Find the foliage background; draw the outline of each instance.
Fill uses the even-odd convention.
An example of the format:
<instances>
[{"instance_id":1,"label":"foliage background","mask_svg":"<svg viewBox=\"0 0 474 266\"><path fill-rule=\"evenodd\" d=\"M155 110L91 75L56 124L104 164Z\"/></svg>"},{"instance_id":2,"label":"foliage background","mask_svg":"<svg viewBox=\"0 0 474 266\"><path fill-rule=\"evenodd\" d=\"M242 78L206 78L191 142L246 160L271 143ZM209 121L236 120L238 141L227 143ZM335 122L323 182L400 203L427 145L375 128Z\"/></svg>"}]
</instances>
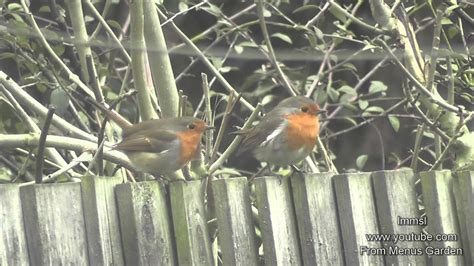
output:
<instances>
[{"instance_id":1,"label":"foliage background","mask_svg":"<svg viewBox=\"0 0 474 266\"><path fill-rule=\"evenodd\" d=\"M418 126L424 121L411 104L403 103L386 114L386 110L407 97L402 89L408 81L406 76L392 60L376 39L383 39L397 50L400 60L404 60L399 38L392 28L381 35L358 23L350 23L351 18L324 1L282 1L266 1L264 12L272 46L283 71L298 94L306 94L314 82L316 94L310 95L334 118L326 121L321 138L339 172L356 170L370 171L410 166ZM269 57L254 1L229 1L165 1L160 8L189 37L236 90L253 105L262 102L265 110L269 110L282 99L291 96L284 80ZM57 115L97 136L102 115L78 95L65 92L64 87L71 84L42 46L27 19L24 8L16 1L1 1L2 6L0 21L0 69L43 105L53 104L57 106ZM407 12L416 34L416 39L423 53L423 68L427 76L432 50L436 11L444 6L440 49L434 80L441 98L448 99L449 83L454 83L454 104L472 112L473 92L472 44L473 36L473 5L467 2L445 1L406 1L396 9ZM203 117L201 73L207 73L210 81L212 105L216 127L222 122L229 94L204 63L196 58L197 53L185 45L167 21L161 20L177 87L188 99L186 113ZM110 103L120 95L121 85L125 83L125 91L133 89L136 85L131 78L124 81L127 63L118 46L103 29L90 10L84 6L84 18L94 61L105 102ZM64 3L53 1L31 1L29 8L47 40L61 60L87 84L78 55L78 43L71 25L70 12ZM130 3L126 1L94 1L93 3L130 54L134 48L130 38ZM34 166L33 160L17 149L2 150L0 160L5 172L22 180L31 180ZM7 134L26 133L30 131L6 96L1 96L0 102L1 132ZM440 149L435 149L435 135L428 128L421 139L420 163L417 170L428 170L447 146L449 139L442 139ZM372 14L371 4L378 1L347 1L337 1L338 5L368 24L382 28ZM224 167L237 169L243 173L254 172L260 165L249 156L237 158L232 155ZM119 112L131 122L139 121L137 98L131 96L121 102ZM233 126L242 126L251 111L237 103L226 127L226 133L233 131ZM443 161L443 168L453 168L457 149L463 149L463 144L455 145ZM225 134L219 149L222 153L233 139L234 135ZM40 127L44 119L22 104L31 117ZM107 135L112 143L118 141L120 131L115 127ZM61 155L69 162L80 155L61 150ZM448 55L455 60L452 65L454 74L450 77L446 60ZM315 157L322 171L327 170L320 152ZM54 173L58 168L47 164L45 173ZM68 134L53 127L49 133L59 135ZM152 88L151 75L147 71L147 87ZM76 171L83 172L87 166L88 157L83 167L77 166ZM473 120L464 125L472 132ZM401 2L386 2L391 8ZM234 20L228 18L244 10ZM307 24L319 13L317 21ZM453 134L438 124L452 138ZM69 100L77 111L72 111ZM426 113L426 106L421 106L422 111Z\"/></svg>"}]
</instances>

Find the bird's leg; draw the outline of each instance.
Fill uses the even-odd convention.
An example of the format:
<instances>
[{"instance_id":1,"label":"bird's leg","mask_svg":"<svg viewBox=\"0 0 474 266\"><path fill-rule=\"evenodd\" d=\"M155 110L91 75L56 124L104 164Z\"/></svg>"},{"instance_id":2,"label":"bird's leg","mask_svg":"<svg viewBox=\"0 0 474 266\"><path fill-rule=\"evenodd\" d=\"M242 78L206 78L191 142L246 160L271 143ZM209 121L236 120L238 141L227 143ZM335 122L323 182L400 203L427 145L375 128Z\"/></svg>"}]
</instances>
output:
<instances>
[{"instance_id":1,"label":"bird's leg","mask_svg":"<svg viewBox=\"0 0 474 266\"><path fill-rule=\"evenodd\" d=\"M260 169L253 175L249 178L248 183L254 182L253 181L254 179L259 176L266 170L268 170L270 174L271 173L271 169L269 164L267 162L266 166L265 166Z\"/></svg>"},{"instance_id":2,"label":"bird's leg","mask_svg":"<svg viewBox=\"0 0 474 266\"><path fill-rule=\"evenodd\" d=\"M304 174L308 173L308 172L299 168L295 165L290 165L294 172L299 174L299 175L303 177L304 175Z\"/></svg>"}]
</instances>

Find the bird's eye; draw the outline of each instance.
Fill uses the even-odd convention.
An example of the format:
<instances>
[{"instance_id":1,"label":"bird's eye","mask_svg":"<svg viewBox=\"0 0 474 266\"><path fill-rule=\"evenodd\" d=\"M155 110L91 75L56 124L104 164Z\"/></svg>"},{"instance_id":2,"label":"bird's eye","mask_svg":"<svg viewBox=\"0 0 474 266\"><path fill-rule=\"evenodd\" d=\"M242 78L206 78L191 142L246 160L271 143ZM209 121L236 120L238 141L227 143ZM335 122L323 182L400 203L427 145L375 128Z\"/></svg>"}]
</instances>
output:
<instances>
[{"instance_id":1,"label":"bird's eye","mask_svg":"<svg viewBox=\"0 0 474 266\"><path fill-rule=\"evenodd\" d=\"M195 129L196 125L191 123L192 124L188 124L187 128L188 126L188 129L192 129L190 130Z\"/></svg>"},{"instance_id":2,"label":"bird's eye","mask_svg":"<svg viewBox=\"0 0 474 266\"><path fill-rule=\"evenodd\" d=\"M302 108L301 106L301 111L303 112L307 112L308 111L308 107L307 106L303 106Z\"/></svg>"}]
</instances>

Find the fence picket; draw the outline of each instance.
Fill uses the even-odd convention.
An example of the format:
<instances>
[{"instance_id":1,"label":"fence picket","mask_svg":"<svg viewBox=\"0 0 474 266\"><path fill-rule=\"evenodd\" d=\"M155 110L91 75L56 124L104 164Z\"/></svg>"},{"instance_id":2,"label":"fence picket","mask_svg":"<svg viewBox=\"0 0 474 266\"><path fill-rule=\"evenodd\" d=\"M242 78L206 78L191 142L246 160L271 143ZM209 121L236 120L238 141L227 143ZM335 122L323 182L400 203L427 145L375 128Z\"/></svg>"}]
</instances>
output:
<instances>
[{"instance_id":1,"label":"fence picket","mask_svg":"<svg viewBox=\"0 0 474 266\"><path fill-rule=\"evenodd\" d=\"M0 187L0 231L2 236L0 238L0 265L28 265L28 255L26 239L24 228L24 224L20 196L19 186L15 184L2 184Z\"/></svg>"},{"instance_id":2,"label":"fence picket","mask_svg":"<svg viewBox=\"0 0 474 266\"><path fill-rule=\"evenodd\" d=\"M58 184L38 184L21 187L20 190L28 247L30 263L34 265L87 265L88 261L88 251L82 202L81 190L80 183L60 183Z\"/></svg>"},{"instance_id":3,"label":"fence picket","mask_svg":"<svg viewBox=\"0 0 474 266\"><path fill-rule=\"evenodd\" d=\"M427 232L435 237L450 234L452 234L459 238L460 234L457 217L456 218L454 197L452 187L453 181L450 171L433 171L429 172L420 172L423 197L423 203L425 207L428 220ZM464 265L463 256L457 256L453 255L445 256L436 256L432 256L433 265ZM436 240L429 243L429 246L438 249L450 248L455 249L461 247L461 240L457 239L456 241L440 241Z\"/></svg>"},{"instance_id":4,"label":"fence picket","mask_svg":"<svg viewBox=\"0 0 474 266\"><path fill-rule=\"evenodd\" d=\"M202 183L199 179L195 181L178 181L170 183L170 192L172 213L177 250L178 259L179 265L213 265L213 259L209 233L207 223L207 216L205 211L202 187Z\"/></svg>"},{"instance_id":5,"label":"fence picket","mask_svg":"<svg viewBox=\"0 0 474 266\"><path fill-rule=\"evenodd\" d=\"M169 210L167 203L165 189L161 184L155 181L149 181L145 182L128 183L117 185L115 189L120 220L120 226L122 237L122 243L126 265L175 265L176 263L173 246L173 240Z\"/></svg>"},{"instance_id":6,"label":"fence picket","mask_svg":"<svg viewBox=\"0 0 474 266\"><path fill-rule=\"evenodd\" d=\"M81 183L84 211L89 252L90 265L124 265L121 240L120 228L114 190L115 185L122 183L122 178L118 177L108 177L84 176Z\"/></svg>"},{"instance_id":7,"label":"fence picket","mask_svg":"<svg viewBox=\"0 0 474 266\"><path fill-rule=\"evenodd\" d=\"M276 177L272 176L270 177L260 177L255 179L255 189L257 201L257 206L259 213L259 222L262 234L263 245L265 261L265 265L302 265L300 252L297 227L288 178Z\"/></svg>"},{"instance_id":8,"label":"fence picket","mask_svg":"<svg viewBox=\"0 0 474 266\"><path fill-rule=\"evenodd\" d=\"M218 238L222 253L223 261L223 265L239 265L246 266L258 264L254 224L253 222L249 194L247 182L247 178L243 177L235 178L219 179L212 181L212 185L214 197L216 204L216 210L218 229Z\"/></svg>"},{"instance_id":9,"label":"fence picket","mask_svg":"<svg viewBox=\"0 0 474 266\"><path fill-rule=\"evenodd\" d=\"M384 265L384 257L381 255L376 255L373 253L383 252L380 241L368 241L367 234L378 235L380 232L378 226L374 197L371 182L370 173L352 173L348 174L337 175L334 180L339 217L343 242L344 254L346 265Z\"/></svg>"},{"instance_id":10,"label":"fence picket","mask_svg":"<svg viewBox=\"0 0 474 266\"><path fill-rule=\"evenodd\" d=\"M461 235L464 251L464 257L466 265L472 265L474 262L474 196L474 171L465 171L457 174L457 178L455 179L454 190L455 195L458 218L460 223Z\"/></svg>"},{"instance_id":11,"label":"fence picket","mask_svg":"<svg viewBox=\"0 0 474 266\"><path fill-rule=\"evenodd\" d=\"M420 218L421 213L419 212L415 188L415 176L412 170L407 169L401 170L372 172L372 180L373 184L380 229L380 233L399 237L400 236L413 234L421 234L423 225L404 225L405 221L410 221L423 222L423 220L415 220ZM387 249L389 254L385 258L385 262L389 265L422 265L426 263L423 241L396 241L390 240L382 242L383 247ZM417 253L413 255L399 255L405 251Z\"/></svg>"},{"instance_id":12,"label":"fence picket","mask_svg":"<svg viewBox=\"0 0 474 266\"><path fill-rule=\"evenodd\" d=\"M344 261L342 255L342 248L335 194L332 183L334 173L325 173L303 174L296 173L291 178L291 183L298 227L304 265L342 265Z\"/></svg>"}]
</instances>

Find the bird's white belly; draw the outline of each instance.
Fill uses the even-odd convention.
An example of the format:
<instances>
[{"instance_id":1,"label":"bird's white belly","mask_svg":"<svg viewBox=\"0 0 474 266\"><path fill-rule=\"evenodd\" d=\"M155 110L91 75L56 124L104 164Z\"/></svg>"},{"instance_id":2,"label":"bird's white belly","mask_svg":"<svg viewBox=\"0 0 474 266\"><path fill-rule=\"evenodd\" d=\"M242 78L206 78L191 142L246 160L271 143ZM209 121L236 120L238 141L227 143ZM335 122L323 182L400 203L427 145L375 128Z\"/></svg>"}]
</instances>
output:
<instances>
[{"instance_id":1,"label":"bird's white belly","mask_svg":"<svg viewBox=\"0 0 474 266\"><path fill-rule=\"evenodd\" d=\"M141 171L152 174L168 174L179 170L182 166L179 160L177 160L178 156L169 151L162 153L140 152L129 152L128 155L129 158L133 163L136 168Z\"/></svg>"},{"instance_id":2,"label":"bird's white belly","mask_svg":"<svg viewBox=\"0 0 474 266\"><path fill-rule=\"evenodd\" d=\"M312 152L303 146L302 148L294 150L289 148L284 138L283 138L281 134L270 140L265 142L255 149L255 156L258 160L263 161L269 163L273 165L282 166L286 166L294 164L301 161Z\"/></svg>"}]
</instances>

